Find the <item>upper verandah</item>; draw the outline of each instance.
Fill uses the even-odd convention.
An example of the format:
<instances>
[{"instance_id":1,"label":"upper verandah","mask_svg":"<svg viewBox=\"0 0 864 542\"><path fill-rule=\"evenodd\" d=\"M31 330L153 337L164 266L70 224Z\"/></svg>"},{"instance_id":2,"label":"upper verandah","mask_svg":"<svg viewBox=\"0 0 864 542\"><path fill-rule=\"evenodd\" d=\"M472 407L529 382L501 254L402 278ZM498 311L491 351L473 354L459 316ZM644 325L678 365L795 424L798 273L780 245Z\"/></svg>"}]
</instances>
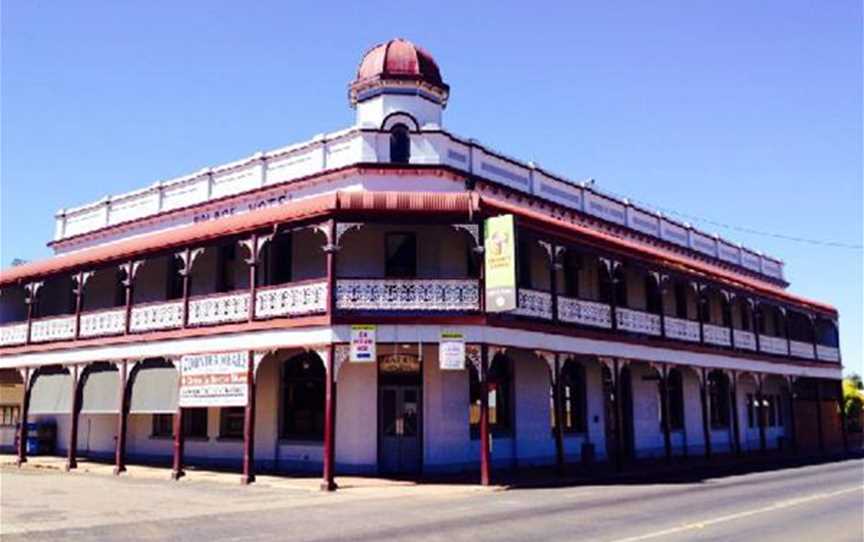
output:
<instances>
[{"instance_id":1,"label":"upper verandah","mask_svg":"<svg viewBox=\"0 0 864 542\"><path fill-rule=\"evenodd\" d=\"M420 128L407 114L395 114L378 129L357 127L317 136L306 142L252 155L243 159L170 180L158 182L146 188L102 199L83 206L57 211L54 240L49 244L59 254L118 239L116 232L110 239L98 233L122 228L124 237L152 232L152 218L169 214L177 218L165 222L162 227L169 228L214 218L219 212L232 214L280 204L294 196L290 192L297 182L320 174L357 165L399 162L391 154L393 133L390 129L401 124L409 126L407 161L401 165L444 166L516 191L532 195L621 228L638 238L646 236L671 245L701 260L707 258L749 276L756 276L776 285L786 287L782 261L670 219L659 213L603 193L588 183L577 183L549 172L533 163L524 163L483 146L474 140L461 138L439 128ZM260 198L261 190L283 186L287 191L283 198ZM220 210L213 207L222 200L233 203ZM196 213L198 207L210 209Z\"/></svg>"}]
</instances>

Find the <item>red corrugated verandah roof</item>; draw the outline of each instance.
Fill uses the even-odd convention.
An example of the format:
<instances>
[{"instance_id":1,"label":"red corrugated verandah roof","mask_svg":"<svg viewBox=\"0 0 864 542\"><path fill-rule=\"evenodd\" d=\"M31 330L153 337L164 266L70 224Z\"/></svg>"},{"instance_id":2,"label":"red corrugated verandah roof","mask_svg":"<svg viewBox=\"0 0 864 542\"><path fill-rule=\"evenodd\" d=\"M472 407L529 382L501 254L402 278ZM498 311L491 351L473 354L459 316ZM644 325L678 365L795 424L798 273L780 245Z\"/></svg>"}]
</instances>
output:
<instances>
[{"instance_id":1,"label":"red corrugated verandah roof","mask_svg":"<svg viewBox=\"0 0 864 542\"><path fill-rule=\"evenodd\" d=\"M837 311L833 306L791 294L781 288L731 272L712 264L685 257L672 251L619 237L517 205L500 198L480 195L474 192L450 193L428 192L336 192L291 202L281 206L137 237L25 264L0 271L0 286L34 280L54 274L133 259L151 253L210 241L216 238L258 230L282 223L323 217L338 212L445 214L465 214L467 218L477 213L488 214L511 213L542 226L548 226L550 231L583 239L629 256L643 259L721 283L733 288L748 290L760 295L780 301L803 306L834 316Z\"/></svg>"}]
</instances>

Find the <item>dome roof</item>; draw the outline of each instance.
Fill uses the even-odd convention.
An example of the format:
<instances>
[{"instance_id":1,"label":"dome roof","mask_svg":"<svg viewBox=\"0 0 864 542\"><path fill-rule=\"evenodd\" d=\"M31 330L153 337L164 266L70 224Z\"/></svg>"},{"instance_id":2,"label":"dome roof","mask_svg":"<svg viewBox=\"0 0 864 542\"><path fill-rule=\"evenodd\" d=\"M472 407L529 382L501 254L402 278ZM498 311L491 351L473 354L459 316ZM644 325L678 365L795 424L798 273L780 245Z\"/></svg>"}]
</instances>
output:
<instances>
[{"instance_id":1,"label":"dome roof","mask_svg":"<svg viewBox=\"0 0 864 542\"><path fill-rule=\"evenodd\" d=\"M351 83L352 97L359 91L384 81L407 83L417 83L430 89L436 90L446 96L449 91L448 85L443 82L438 65L429 53L407 40L398 38L375 46L366 53L360 63L355 80Z\"/></svg>"}]
</instances>

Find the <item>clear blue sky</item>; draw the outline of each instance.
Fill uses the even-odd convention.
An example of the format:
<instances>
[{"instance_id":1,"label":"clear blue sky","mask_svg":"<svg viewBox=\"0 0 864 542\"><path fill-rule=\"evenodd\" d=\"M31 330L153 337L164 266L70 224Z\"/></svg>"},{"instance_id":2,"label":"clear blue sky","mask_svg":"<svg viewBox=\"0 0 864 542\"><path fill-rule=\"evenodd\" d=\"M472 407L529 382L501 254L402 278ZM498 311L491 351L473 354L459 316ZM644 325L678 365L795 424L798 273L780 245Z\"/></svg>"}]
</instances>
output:
<instances>
[{"instance_id":1,"label":"clear blue sky","mask_svg":"<svg viewBox=\"0 0 864 542\"><path fill-rule=\"evenodd\" d=\"M862 14L859 0L828 2L622 2L618 3L464 2L355 2L312 8L310 2L2 2L2 140L0 261L5 268L13 258L36 259L47 256L54 211L311 137L353 123L345 92L363 51L375 43L400 35L432 52L453 92L445 117L446 128L575 179L595 178L602 189L680 212L768 232L861 245L862 239ZM701 224L708 229L785 259L792 291L835 304L841 312L842 351L847 368L862 373L862 251L797 243Z\"/></svg>"}]
</instances>

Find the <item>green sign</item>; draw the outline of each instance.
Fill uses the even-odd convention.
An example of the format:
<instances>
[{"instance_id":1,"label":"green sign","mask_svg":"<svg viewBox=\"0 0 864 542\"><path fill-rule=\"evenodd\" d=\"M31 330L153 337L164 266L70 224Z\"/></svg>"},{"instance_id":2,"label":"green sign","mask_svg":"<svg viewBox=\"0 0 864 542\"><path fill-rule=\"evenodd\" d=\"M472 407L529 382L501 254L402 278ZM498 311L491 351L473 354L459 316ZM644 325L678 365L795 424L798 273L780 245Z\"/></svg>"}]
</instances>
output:
<instances>
[{"instance_id":1,"label":"green sign","mask_svg":"<svg viewBox=\"0 0 864 542\"><path fill-rule=\"evenodd\" d=\"M485 220L484 256L485 260L485 287L486 311L491 312L501 312L516 309L516 273L514 216L509 214L489 218Z\"/></svg>"}]
</instances>

